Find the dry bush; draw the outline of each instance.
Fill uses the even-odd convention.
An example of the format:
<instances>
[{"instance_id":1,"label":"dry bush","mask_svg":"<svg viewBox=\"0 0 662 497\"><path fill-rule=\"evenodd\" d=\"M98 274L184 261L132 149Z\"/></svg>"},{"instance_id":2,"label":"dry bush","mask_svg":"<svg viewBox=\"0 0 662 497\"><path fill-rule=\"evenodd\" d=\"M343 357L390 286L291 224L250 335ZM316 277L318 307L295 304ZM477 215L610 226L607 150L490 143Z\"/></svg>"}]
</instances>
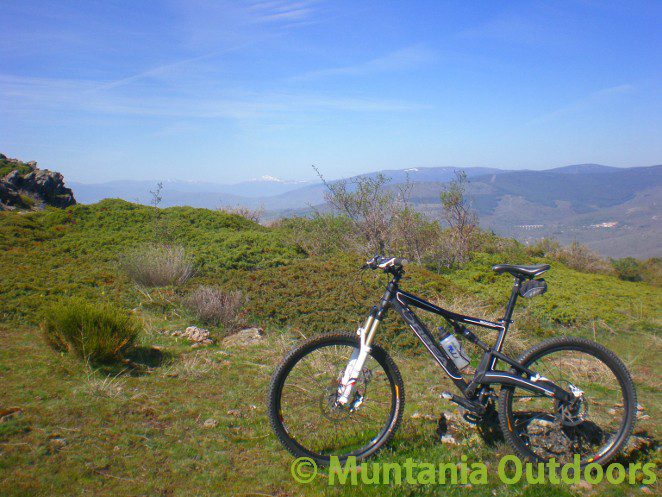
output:
<instances>
[{"instance_id":1,"label":"dry bush","mask_svg":"<svg viewBox=\"0 0 662 497\"><path fill-rule=\"evenodd\" d=\"M475 248L476 235L478 231L477 213L472 209L466 194L466 190L468 183L467 174L463 171L455 171L455 178L446 185L440 195L442 210L444 218L450 227L450 231L446 235L445 243L449 245L457 263L467 262Z\"/></svg>"},{"instance_id":2,"label":"dry bush","mask_svg":"<svg viewBox=\"0 0 662 497\"><path fill-rule=\"evenodd\" d=\"M216 363L206 355L197 352L185 356L175 364L171 366L164 371L164 376L180 376L184 379L193 379L203 377L213 371Z\"/></svg>"},{"instance_id":3,"label":"dry bush","mask_svg":"<svg viewBox=\"0 0 662 497\"><path fill-rule=\"evenodd\" d=\"M561 249L560 242L550 238L543 238L538 240L533 244L527 247L527 253L532 256L539 257L545 257L550 256Z\"/></svg>"},{"instance_id":4,"label":"dry bush","mask_svg":"<svg viewBox=\"0 0 662 497\"><path fill-rule=\"evenodd\" d=\"M317 173L327 189L325 200L335 211L347 217L356 238L364 239L371 253L385 254L388 249L393 238L392 227L392 222L397 210L398 200L394 192L387 190L386 186L391 180L379 172L376 176L359 176L348 180L340 180L328 183L316 168Z\"/></svg>"},{"instance_id":5,"label":"dry bush","mask_svg":"<svg viewBox=\"0 0 662 497\"><path fill-rule=\"evenodd\" d=\"M611 259L611 264L619 279L627 281L642 281L642 264L633 257L624 257L626 258L615 259Z\"/></svg>"},{"instance_id":6,"label":"dry bush","mask_svg":"<svg viewBox=\"0 0 662 497\"><path fill-rule=\"evenodd\" d=\"M641 263L642 280L647 283L656 286L662 286L662 258L651 258Z\"/></svg>"},{"instance_id":7,"label":"dry bush","mask_svg":"<svg viewBox=\"0 0 662 497\"><path fill-rule=\"evenodd\" d=\"M126 255L121 262L126 273L136 282L145 286L174 286L184 284L193 274L193 264L192 259L183 247L179 246L155 244L144 247Z\"/></svg>"},{"instance_id":8,"label":"dry bush","mask_svg":"<svg viewBox=\"0 0 662 497\"><path fill-rule=\"evenodd\" d=\"M478 246L478 238L479 230L474 231L470 237L465 236L455 229L449 228L439 232L434 242L433 248L429 251L425 259L428 264L438 270L455 267L467 263Z\"/></svg>"},{"instance_id":9,"label":"dry bush","mask_svg":"<svg viewBox=\"0 0 662 497\"><path fill-rule=\"evenodd\" d=\"M610 263L584 245L574 242L570 246L561 247L548 255L563 263L570 268L583 272L596 273L603 273L608 274L614 272Z\"/></svg>"},{"instance_id":10,"label":"dry bush","mask_svg":"<svg viewBox=\"0 0 662 497\"><path fill-rule=\"evenodd\" d=\"M426 257L436 251L441 230L438 222L431 221L423 214L416 211L405 203L405 207L397 211L393 219L393 224L392 228L394 237L392 244L394 249L394 254L403 257L421 264Z\"/></svg>"},{"instance_id":11,"label":"dry bush","mask_svg":"<svg viewBox=\"0 0 662 497\"><path fill-rule=\"evenodd\" d=\"M327 189L325 200L339 216L318 216L316 222L328 225L316 240L332 240L331 245L337 245L343 250L366 254L396 255L421 263L426 256L434 250L440 229L438 223L430 221L426 216L413 208L410 201L413 185L408 178L405 183L389 187L390 179L380 173L374 176L361 176L347 180L341 180L330 183L317 171Z\"/></svg>"},{"instance_id":12,"label":"dry bush","mask_svg":"<svg viewBox=\"0 0 662 497\"><path fill-rule=\"evenodd\" d=\"M253 209L246 207L237 206L235 207L222 207L217 210L230 214L241 216L246 219L255 223L260 224L261 221L264 215L264 208L260 207L255 209Z\"/></svg>"},{"instance_id":13,"label":"dry bush","mask_svg":"<svg viewBox=\"0 0 662 497\"><path fill-rule=\"evenodd\" d=\"M115 399L123 395L125 387L125 381L118 376L120 375L98 377L90 370L85 384L83 385L82 390L90 395L95 397Z\"/></svg>"},{"instance_id":14,"label":"dry bush","mask_svg":"<svg viewBox=\"0 0 662 497\"><path fill-rule=\"evenodd\" d=\"M246 300L240 291L227 291L211 286L200 286L189 294L185 301L186 305L193 314L201 321L207 324L217 325L221 325L229 332L233 331L241 324L243 316L242 309Z\"/></svg>"}]
</instances>

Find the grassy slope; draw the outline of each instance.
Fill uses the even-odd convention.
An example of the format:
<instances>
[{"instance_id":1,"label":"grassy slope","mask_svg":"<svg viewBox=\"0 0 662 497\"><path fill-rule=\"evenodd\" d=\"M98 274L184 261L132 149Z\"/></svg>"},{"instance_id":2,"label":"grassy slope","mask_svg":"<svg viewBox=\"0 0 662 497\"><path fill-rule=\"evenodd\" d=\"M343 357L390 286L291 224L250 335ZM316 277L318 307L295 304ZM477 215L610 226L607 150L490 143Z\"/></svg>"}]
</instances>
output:
<instances>
[{"instance_id":1,"label":"grassy slope","mask_svg":"<svg viewBox=\"0 0 662 497\"><path fill-rule=\"evenodd\" d=\"M357 283L357 261L347 256L328 261L306 257L288 244L286 233L262 228L237 217L203 210L175 208L162 211L170 238L191 248L200 266L197 280L242 289L250 295L251 320L267 328L266 342L250 348L217 346L193 350L175 338L159 335L156 330L180 328L192 322L177 301L183 289L139 290L116 269L119 255L133 246L155 239L153 210L119 201L107 201L91 206L77 206L69 210L26 214L0 213L0 293L0 377L3 385L0 408L20 407L24 414L0 425L0 493L11 495L44 494L157 495L218 494L317 495L326 489L323 481L306 488L293 482L288 471L291 458L279 447L266 422L264 399L271 371L296 338L326 329L353 329L368 305L378 300L380 280L368 275L365 286ZM550 290L544 297L528 301L528 308L519 313L510 348L518 350L564 326L573 326L563 331L594 337L618 352L632 369L642 402L652 418L637 426L657 436L659 394L660 346L656 334L661 291L645 284L622 282L611 277L586 275L555 265L549 274ZM107 376L49 350L43 342L36 326L41 305L63 294L80 295L93 300L112 300L134 309L145 322L144 346L159 346L166 360L144 376ZM390 450L379 459L403 462L407 457L433 461L457 461L462 453L491 464L510 451L505 446L486 447L474 430L461 429L461 446L440 445L436 439L434 421L410 417L414 411L434 415L452 407L437 396L450 386L417 344L392 320L379 339L392 351L404 375L409 400L404 423ZM487 266L506 256L482 255L467 267L441 276L423 269L411 269L406 287L457 309L493 317L508 290L508 278L493 276ZM579 493L575 488L506 487L491 478L490 489L501 495L565 495ZM485 495L487 488L447 487L442 489L402 486L398 494ZM379 495L384 490L373 486L330 492L334 494ZM637 487L601 487L598 491L613 495L638 491ZM215 428L205 429L202 424L210 417L220 422Z\"/></svg>"}]
</instances>

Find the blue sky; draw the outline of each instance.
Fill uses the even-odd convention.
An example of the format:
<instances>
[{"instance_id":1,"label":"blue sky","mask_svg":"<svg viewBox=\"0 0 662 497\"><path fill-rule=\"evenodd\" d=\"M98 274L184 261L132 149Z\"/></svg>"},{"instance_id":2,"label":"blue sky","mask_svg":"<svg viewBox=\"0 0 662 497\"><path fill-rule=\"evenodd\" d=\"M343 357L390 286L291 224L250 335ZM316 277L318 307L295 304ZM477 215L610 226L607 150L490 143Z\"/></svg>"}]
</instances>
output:
<instances>
[{"instance_id":1,"label":"blue sky","mask_svg":"<svg viewBox=\"0 0 662 497\"><path fill-rule=\"evenodd\" d=\"M576 163L594 162L619 166L638 166L662 163L662 3L651 1L448 2L442 1L371 2L281 1L65 1L6 1L2 3L0 54L0 152L62 171L69 181L97 182L118 179L184 179L232 183L265 175L291 179L312 179L314 163L331 179L379 169L436 166L481 166L540 169Z\"/></svg>"}]
</instances>

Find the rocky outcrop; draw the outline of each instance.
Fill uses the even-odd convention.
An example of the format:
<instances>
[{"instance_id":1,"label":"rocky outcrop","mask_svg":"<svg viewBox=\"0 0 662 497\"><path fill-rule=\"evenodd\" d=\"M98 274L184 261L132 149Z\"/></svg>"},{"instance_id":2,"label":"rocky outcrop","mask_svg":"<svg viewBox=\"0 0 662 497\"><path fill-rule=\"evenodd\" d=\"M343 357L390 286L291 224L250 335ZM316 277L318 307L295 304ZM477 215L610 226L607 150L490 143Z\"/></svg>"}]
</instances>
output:
<instances>
[{"instance_id":1,"label":"rocky outcrop","mask_svg":"<svg viewBox=\"0 0 662 497\"><path fill-rule=\"evenodd\" d=\"M0 178L0 210L27 209L38 209L48 205L62 208L76 204L72 190L66 187L61 173L38 168L36 162L23 162L16 159L11 159L0 153L0 171L7 174Z\"/></svg>"}]
</instances>

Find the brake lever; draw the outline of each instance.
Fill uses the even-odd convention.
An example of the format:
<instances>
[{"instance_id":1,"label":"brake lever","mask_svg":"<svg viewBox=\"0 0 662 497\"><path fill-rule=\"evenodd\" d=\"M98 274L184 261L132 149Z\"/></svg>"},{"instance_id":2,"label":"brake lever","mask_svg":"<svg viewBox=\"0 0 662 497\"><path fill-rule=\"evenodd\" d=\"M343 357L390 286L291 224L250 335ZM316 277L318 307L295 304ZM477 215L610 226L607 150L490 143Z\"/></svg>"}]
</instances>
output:
<instances>
[{"instance_id":1,"label":"brake lever","mask_svg":"<svg viewBox=\"0 0 662 497\"><path fill-rule=\"evenodd\" d=\"M361 266L361 270L368 269L373 269L371 270L377 269L377 265L376 263L379 258L380 257L377 253L374 257L369 260L365 262L363 266Z\"/></svg>"}]
</instances>

